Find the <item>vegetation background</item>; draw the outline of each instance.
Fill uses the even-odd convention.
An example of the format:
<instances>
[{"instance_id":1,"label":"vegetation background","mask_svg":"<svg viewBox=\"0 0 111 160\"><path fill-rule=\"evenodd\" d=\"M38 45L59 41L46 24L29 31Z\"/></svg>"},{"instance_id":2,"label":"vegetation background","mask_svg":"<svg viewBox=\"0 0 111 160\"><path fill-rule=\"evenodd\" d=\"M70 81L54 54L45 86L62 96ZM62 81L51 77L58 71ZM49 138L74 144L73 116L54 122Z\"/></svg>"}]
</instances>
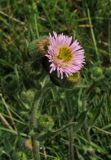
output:
<instances>
[{"instance_id":1,"label":"vegetation background","mask_svg":"<svg viewBox=\"0 0 111 160\"><path fill-rule=\"evenodd\" d=\"M30 115L35 93L36 93L36 102L38 105L38 109L37 116L38 122L36 130L36 138L40 145L40 155L41 159L46 160L111 160L111 0L0 0L0 160L33 160L30 136ZM56 86L51 80L37 59L30 55L28 47L31 41L35 40L42 36L47 35L54 31L66 34L79 40L85 51L86 64L81 73L81 78L80 82L72 87L72 90L70 90Z\"/></svg>"}]
</instances>

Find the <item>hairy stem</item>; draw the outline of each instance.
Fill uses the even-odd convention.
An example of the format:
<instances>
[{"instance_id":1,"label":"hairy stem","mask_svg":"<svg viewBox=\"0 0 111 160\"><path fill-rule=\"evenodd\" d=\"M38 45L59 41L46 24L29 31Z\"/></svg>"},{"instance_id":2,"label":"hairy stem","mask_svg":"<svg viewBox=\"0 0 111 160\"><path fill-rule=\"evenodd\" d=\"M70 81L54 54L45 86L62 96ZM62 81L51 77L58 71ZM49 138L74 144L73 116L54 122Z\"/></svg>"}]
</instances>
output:
<instances>
[{"instance_id":1,"label":"hairy stem","mask_svg":"<svg viewBox=\"0 0 111 160\"><path fill-rule=\"evenodd\" d=\"M44 100L44 98L43 98L46 94L49 89L49 87L47 87L46 82L47 84L47 80L43 80L45 81L43 85L43 88L39 91L37 91L37 93L35 95L32 106L31 112L30 127L30 133L32 141L33 150L33 154L34 160L40 160L39 145L39 143L36 138L36 132L38 125L37 118L37 114L40 108L39 108L41 104L41 107Z\"/></svg>"},{"instance_id":2,"label":"hairy stem","mask_svg":"<svg viewBox=\"0 0 111 160\"><path fill-rule=\"evenodd\" d=\"M30 111L32 111L31 115L30 124L30 133L32 141L33 150L33 154L34 160L40 160L39 145L39 143L36 138L35 130L37 127L37 114L39 106L40 99L40 95L38 98L37 97L37 95L35 95L34 101L32 105L32 110ZM37 99L36 101L36 97Z\"/></svg>"},{"instance_id":3,"label":"hairy stem","mask_svg":"<svg viewBox=\"0 0 111 160\"><path fill-rule=\"evenodd\" d=\"M74 155L74 149L73 145L74 141L73 132L73 127L70 127L69 134L69 160L75 160Z\"/></svg>"}]
</instances>

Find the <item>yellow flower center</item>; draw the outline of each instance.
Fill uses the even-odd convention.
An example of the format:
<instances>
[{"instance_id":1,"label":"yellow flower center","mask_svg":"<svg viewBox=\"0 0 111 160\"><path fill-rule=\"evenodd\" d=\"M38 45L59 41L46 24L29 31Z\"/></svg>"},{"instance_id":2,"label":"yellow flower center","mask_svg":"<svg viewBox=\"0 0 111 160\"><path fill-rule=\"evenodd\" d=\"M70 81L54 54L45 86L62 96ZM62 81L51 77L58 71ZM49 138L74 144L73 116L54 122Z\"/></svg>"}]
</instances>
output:
<instances>
[{"instance_id":1,"label":"yellow flower center","mask_svg":"<svg viewBox=\"0 0 111 160\"><path fill-rule=\"evenodd\" d=\"M69 62L71 60L72 56L71 50L70 49L66 47L63 47L59 49L59 55L57 57L58 59L63 61L64 62Z\"/></svg>"}]
</instances>

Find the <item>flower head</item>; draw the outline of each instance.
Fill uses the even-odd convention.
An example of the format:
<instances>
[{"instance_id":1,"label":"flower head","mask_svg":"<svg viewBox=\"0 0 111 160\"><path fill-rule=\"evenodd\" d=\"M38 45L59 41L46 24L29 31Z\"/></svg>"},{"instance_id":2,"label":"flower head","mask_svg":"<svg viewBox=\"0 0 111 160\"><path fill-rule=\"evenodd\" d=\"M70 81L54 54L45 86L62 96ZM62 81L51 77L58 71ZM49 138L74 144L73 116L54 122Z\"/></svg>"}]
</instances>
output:
<instances>
[{"instance_id":1,"label":"flower head","mask_svg":"<svg viewBox=\"0 0 111 160\"><path fill-rule=\"evenodd\" d=\"M48 53L46 55L48 59L51 64L50 65L50 73L54 72L52 71L57 71L57 76L63 79L63 76L66 75L67 77L81 70L82 67L85 62L84 52L83 48L82 48L77 40L74 40L73 42L72 38L62 34L58 34L58 36L54 31L52 36L50 33L49 38Z\"/></svg>"}]
</instances>

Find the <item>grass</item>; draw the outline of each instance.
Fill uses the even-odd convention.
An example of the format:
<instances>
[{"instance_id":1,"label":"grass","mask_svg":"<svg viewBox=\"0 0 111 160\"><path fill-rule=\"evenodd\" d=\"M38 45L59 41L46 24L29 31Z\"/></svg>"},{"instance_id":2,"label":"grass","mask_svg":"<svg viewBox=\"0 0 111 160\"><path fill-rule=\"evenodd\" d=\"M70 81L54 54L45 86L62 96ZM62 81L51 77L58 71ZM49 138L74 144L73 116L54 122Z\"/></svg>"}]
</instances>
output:
<instances>
[{"instance_id":1,"label":"grass","mask_svg":"<svg viewBox=\"0 0 111 160\"><path fill-rule=\"evenodd\" d=\"M40 160L111 160L111 86L111 10L111 0L74 0L52 0L48 1L44 0L15 0L1 0L0 3L0 160L33 160L32 146L29 142L31 138L33 129L32 126L34 127L34 142L37 141L37 146L39 143ZM72 90L70 90L56 86L50 79L39 62L30 57L28 47L31 42L42 36L46 35L54 31L60 33L62 32L79 40L85 50L86 64L81 73L81 79L79 83L73 86ZM34 113L37 120L37 125L31 121L31 108L33 105L37 106L38 111Z\"/></svg>"}]
</instances>

